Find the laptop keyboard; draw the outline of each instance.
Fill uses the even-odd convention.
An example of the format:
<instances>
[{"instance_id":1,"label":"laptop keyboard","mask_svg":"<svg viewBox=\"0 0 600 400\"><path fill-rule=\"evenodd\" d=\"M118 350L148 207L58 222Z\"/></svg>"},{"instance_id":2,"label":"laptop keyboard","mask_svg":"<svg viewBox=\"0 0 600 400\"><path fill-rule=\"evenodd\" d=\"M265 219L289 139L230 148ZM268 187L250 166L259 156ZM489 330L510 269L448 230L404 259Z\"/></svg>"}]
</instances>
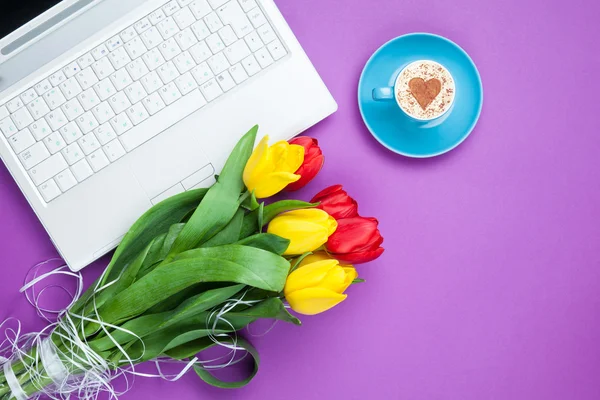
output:
<instances>
[{"instance_id":1,"label":"laptop keyboard","mask_svg":"<svg viewBox=\"0 0 600 400\"><path fill-rule=\"evenodd\" d=\"M107 35L107 41L57 70L0 107L0 129L45 201L50 202L161 132L281 59L288 53L255 0L173 0L117 34Z\"/></svg>"}]
</instances>

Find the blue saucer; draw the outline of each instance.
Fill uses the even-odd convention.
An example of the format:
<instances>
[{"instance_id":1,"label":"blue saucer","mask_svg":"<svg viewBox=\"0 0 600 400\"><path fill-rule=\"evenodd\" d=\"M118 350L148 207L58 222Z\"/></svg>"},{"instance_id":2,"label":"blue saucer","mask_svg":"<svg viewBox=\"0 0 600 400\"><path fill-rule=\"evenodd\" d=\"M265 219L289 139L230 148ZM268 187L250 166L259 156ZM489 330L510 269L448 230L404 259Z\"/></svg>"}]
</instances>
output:
<instances>
[{"instance_id":1,"label":"blue saucer","mask_svg":"<svg viewBox=\"0 0 600 400\"><path fill-rule=\"evenodd\" d=\"M452 150L465 140L473 129L481 113L483 98L483 90L480 76L474 63L464 50L450 40L437 35L425 33L414 33L398 37L385 44L374 53L367 63L362 73L359 84L358 99L361 114L366 125L372 134L382 145L395 152L410 157L422 158L437 156ZM439 124L418 124L406 116L399 108L396 102L377 102L372 99L372 90L377 87L392 87L400 71L411 62L425 59L435 61L445 66L454 77L456 88L456 95L453 107L447 116L441 118Z\"/></svg>"}]
</instances>

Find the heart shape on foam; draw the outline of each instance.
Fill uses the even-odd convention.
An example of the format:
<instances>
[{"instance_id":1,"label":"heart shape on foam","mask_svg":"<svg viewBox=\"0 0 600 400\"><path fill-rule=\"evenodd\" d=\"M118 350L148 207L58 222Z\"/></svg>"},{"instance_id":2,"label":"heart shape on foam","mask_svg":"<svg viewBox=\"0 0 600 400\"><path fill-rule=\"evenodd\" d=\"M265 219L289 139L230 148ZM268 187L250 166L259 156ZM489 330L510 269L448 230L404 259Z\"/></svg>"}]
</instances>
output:
<instances>
[{"instance_id":1,"label":"heart shape on foam","mask_svg":"<svg viewBox=\"0 0 600 400\"><path fill-rule=\"evenodd\" d=\"M423 110L426 110L427 108L439 94L441 90L441 82L437 79L434 78L427 81L421 78L414 78L409 81L408 85L411 93L417 101Z\"/></svg>"}]
</instances>

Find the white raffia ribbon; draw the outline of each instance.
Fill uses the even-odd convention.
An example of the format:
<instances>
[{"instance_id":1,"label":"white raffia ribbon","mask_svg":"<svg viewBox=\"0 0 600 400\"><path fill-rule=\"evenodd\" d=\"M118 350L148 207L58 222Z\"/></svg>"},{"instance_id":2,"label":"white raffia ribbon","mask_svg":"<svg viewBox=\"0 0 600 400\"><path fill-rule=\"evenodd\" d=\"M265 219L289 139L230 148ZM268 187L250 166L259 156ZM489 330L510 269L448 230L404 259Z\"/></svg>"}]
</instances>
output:
<instances>
[{"instance_id":1,"label":"white raffia ribbon","mask_svg":"<svg viewBox=\"0 0 600 400\"><path fill-rule=\"evenodd\" d=\"M17 400L27 400L28 398L27 394L25 393L13 371L11 362L6 362L3 369L6 380L8 385L11 390L12 396Z\"/></svg>"},{"instance_id":2,"label":"white raffia ribbon","mask_svg":"<svg viewBox=\"0 0 600 400\"><path fill-rule=\"evenodd\" d=\"M58 355L56 351L56 347L50 337L45 339L40 343L39 352L41 362L49 378L58 386L59 386L67 379L69 374L67 369Z\"/></svg>"}]
</instances>

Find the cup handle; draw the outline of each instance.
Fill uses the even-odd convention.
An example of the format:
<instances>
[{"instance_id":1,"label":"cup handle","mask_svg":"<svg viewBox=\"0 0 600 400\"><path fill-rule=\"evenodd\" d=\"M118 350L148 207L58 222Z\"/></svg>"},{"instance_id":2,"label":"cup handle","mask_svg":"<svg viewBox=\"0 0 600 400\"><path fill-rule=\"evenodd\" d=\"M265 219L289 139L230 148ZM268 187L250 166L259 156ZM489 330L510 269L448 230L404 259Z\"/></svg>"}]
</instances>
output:
<instances>
[{"instance_id":1,"label":"cup handle","mask_svg":"<svg viewBox=\"0 0 600 400\"><path fill-rule=\"evenodd\" d=\"M373 100L378 101L389 101L394 100L394 88L392 87L384 87L382 88L377 88L373 89L372 94L372 96Z\"/></svg>"}]
</instances>

